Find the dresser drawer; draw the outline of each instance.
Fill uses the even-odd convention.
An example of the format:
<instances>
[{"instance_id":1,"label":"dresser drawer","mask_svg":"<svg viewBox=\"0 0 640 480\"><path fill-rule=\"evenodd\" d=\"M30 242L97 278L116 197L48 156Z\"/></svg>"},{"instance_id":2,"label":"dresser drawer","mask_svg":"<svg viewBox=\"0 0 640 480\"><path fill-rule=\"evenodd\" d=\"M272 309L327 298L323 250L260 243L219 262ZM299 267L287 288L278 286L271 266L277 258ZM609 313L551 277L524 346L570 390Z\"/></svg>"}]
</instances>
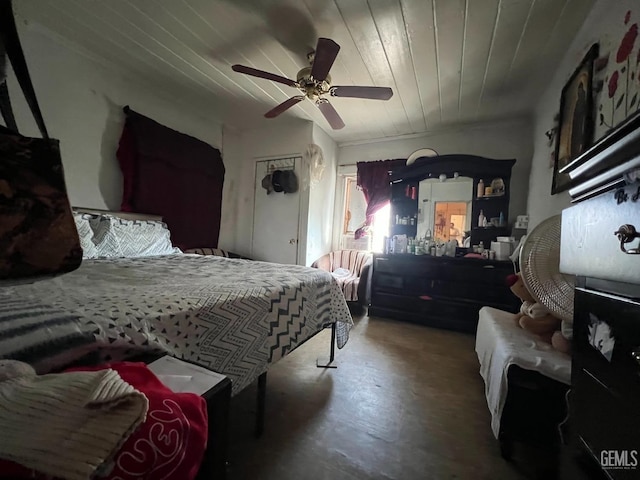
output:
<instances>
[{"instance_id":1,"label":"dresser drawer","mask_svg":"<svg viewBox=\"0 0 640 480\"><path fill-rule=\"evenodd\" d=\"M496 286L508 290L506 277L514 272L511 262L505 263L504 265L488 264L481 260L473 260L469 259L470 265L450 264L444 263L441 267L439 280L455 283L475 283L480 291L487 286Z\"/></svg>"},{"instance_id":2,"label":"dresser drawer","mask_svg":"<svg viewBox=\"0 0 640 480\"><path fill-rule=\"evenodd\" d=\"M481 305L466 301L459 301L443 299L438 299L431 302L432 306L431 313L445 319L454 319L458 322L467 324L470 326L469 331L475 331L478 319L478 313Z\"/></svg>"},{"instance_id":3,"label":"dresser drawer","mask_svg":"<svg viewBox=\"0 0 640 480\"><path fill-rule=\"evenodd\" d=\"M403 312L416 313L428 313L434 311L434 302L424 300L417 296L413 297L390 293L377 293L376 298L375 307L377 307L400 310L400 308Z\"/></svg>"},{"instance_id":4,"label":"dresser drawer","mask_svg":"<svg viewBox=\"0 0 640 480\"><path fill-rule=\"evenodd\" d=\"M400 291L404 290L406 282L405 278L400 276L388 273L379 272L375 272L373 287L375 291Z\"/></svg>"},{"instance_id":5,"label":"dresser drawer","mask_svg":"<svg viewBox=\"0 0 640 480\"><path fill-rule=\"evenodd\" d=\"M431 290L432 281L430 277L402 275L390 273L374 272L372 283L372 288L374 292L387 292L401 294L407 296L418 296L428 294Z\"/></svg>"},{"instance_id":6,"label":"dresser drawer","mask_svg":"<svg viewBox=\"0 0 640 480\"><path fill-rule=\"evenodd\" d=\"M576 287L574 319L574 373L579 373L583 370L594 377L624 403L635 405L640 397L640 361L634 357L640 356L640 301Z\"/></svg>"},{"instance_id":7,"label":"dresser drawer","mask_svg":"<svg viewBox=\"0 0 640 480\"><path fill-rule=\"evenodd\" d=\"M508 305L519 308L521 303L509 289L506 285L498 286L483 282L476 285L475 288L470 288L467 284L457 283L446 281L434 280L432 291L434 295L447 297L453 300L460 296L463 286L464 288L464 300L475 302L481 305Z\"/></svg>"},{"instance_id":8,"label":"dresser drawer","mask_svg":"<svg viewBox=\"0 0 640 480\"><path fill-rule=\"evenodd\" d=\"M640 232L640 203L639 186L628 186L617 193L612 191L582 202L564 210L562 216L560 270L565 273L629 283L640 283L640 255L625 254L620 248L620 242L614 234L624 224L634 225ZM626 246L627 249L638 248L638 239ZM617 202L621 197L623 191L627 201Z\"/></svg>"},{"instance_id":9,"label":"dresser drawer","mask_svg":"<svg viewBox=\"0 0 640 480\"><path fill-rule=\"evenodd\" d=\"M375 258L374 263L374 272L393 273L398 269L397 265L397 261L395 259L385 258Z\"/></svg>"},{"instance_id":10,"label":"dresser drawer","mask_svg":"<svg viewBox=\"0 0 640 480\"><path fill-rule=\"evenodd\" d=\"M440 266L439 263L435 263L423 260L422 256L408 255L394 255L390 257L375 258L374 263L374 272L390 273L399 275L428 276L436 276Z\"/></svg>"}]
</instances>

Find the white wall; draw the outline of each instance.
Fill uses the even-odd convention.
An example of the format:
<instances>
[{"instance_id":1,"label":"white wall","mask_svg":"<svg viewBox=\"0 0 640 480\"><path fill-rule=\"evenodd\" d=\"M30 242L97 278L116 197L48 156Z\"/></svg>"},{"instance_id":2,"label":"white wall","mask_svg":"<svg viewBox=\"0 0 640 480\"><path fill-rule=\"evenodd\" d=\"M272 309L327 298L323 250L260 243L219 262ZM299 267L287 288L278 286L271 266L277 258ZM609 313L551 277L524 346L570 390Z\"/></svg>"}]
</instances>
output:
<instances>
[{"instance_id":1,"label":"white wall","mask_svg":"<svg viewBox=\"0 0 640 480\"><path fill-rule=\"evenodd\" d=\"M242 183L243 166L242 162L243 156L242 149L241 136L240 132L224 129L222 139L223 159L225 167L225 179L223 187L223 193L221 215L221 221L219 237L219 248L225 249L234 252L236 252L238 230L237 226L244 223L239 214L239 191Z\"/></svg>"},{"instance_id":2,"label":"white wall","mask_svg":"<svg viewBox=\"0 0 640 480\"><path fill-rule=\"evenodd\" d=\"M310 265L317 259L332 250L332 228L337 175L337 145L321 128L313 123L313 142L322 149L325 166L322 178L318 184L310 186L309 197L309 212L308 217L307 240L306 265Z\"/></svg>"},{"instance_id":3,"label":"white wall","mask_svg":"<svg viewBox=\"0 0 640 480\"><path fill-rule=\"evenodd\" d=\"M224 185L219 246L246 255L251 255L255 174L255 160L268 157L302 155L312 140L312 123L282 119L267 121L262 129L244 132L223 130L221 124L209 116L206 107L189 100L178 92L167 92L91 54L42 28L20 22L18 27L34 85L50 135L60 140L67 185L72 205L85 207L118 210L121 202L122 178L115 154L124 121L122 106L126 105L166 126L200 139L222 150L226 172ZM318 189L314 202L321 206L318 226L312 232L314 253L327 251L326 218L332 215L333 190L335 186L336 146L319 128L316 142L322 146L328 163L322 187ZM16 119L22 134L40 136L13 74L10 70L9 83ZM300 263L307 263L306 236L309 195L304 195L299 254ZM331 208L318 198L329 193Z\"/></svg>"},{"instance_id":4,"label":"white wall","mask_svg":"<svg viewBox=\"0 0 640 480\"><path fill-rule=\"evenodd\" d=\"M244 255L251 256L255 184L255 161L263 159L296 156L302 156L312 139L312 123L305 121L288 121L281 118L266 124L263 128L249 130L225 136L225 150L229 154L229 161L237 165L237 181L234 194L236 200L235 233L235 244L224 247ZM306 235L308 208L308 195L301 195L301 210L298 254L301 263L306 260ZM291 218L292 222L299 220Z\"/></svg>"},{"instance_id":5,"label":"white wall","mask_svg":"<svg viewBox=\"0 0 640 480\"><path fill-rule=\"evenodd\" d=\"M536 110L533 132L534 153L532 162L529 187L528 210L530 217L530 229L545 219L560 212L570 205L570 198L567 191L551 196L552 172L551 156L555 145L549 145L545 132L554 127L554 117L559 111L561 93L562 89L593 43L600 42L600 56L609 56L609 66L598 78L606 77L607 73L618 67L615 59L618 46L626 31L632 24L640 21L640 10L636 0L621 0L613 2L606 0L599 0L594 6L591 12L570 46L560 66L551 77L547 88L541 97ZM605 132L606 127L596 122L596 138L601 137ZM609 103L606 83L601 95L605 96L605 114ZM631 54L632 64L636 61L639 41ZM596 95L595 102L596 116L599 112L600 96ZM630 20L626 26L624 21L626 11L632 11ZM618 112L614 123L618 123L625 117Z\"/></svg>"},{"instance_id":6,"label":"white wall","mask_svg":"<svg viewBox=\"0 0 640 480\"><path fill-rule=\"evenodd\" d=\"M531 123L526 117L510 121L461 126L425 135L402 138L387 141L349 145L340 145L338 157L339 165L355 164L356 162L400 158L406 158L413 152L421 148L432 148L440 154L472 154L497 159L517 159L512 171L510 186L511 190L509 216L510 223L514 221L517 215L525 214L531 161L533 150L531 139Z\"/></svg>"},{"instance_id":7,"label":"white wall","mask_svg":"<svg viewBox=\"0 0 640 480\"><path fill-rule=\"evenodd\" d=\"M124 120L122 106L129 105L135 110L169 127L196 137L218 148L221 144L221 125L207 115L207 111L196 106L179 103L164 92L155 90L146 82L112 66L98 62L82 53L81 48L71 49L54 35L43 30L20 22L18 26L23 47L44 119L51 136L60 140L66 179L71 204L77 206L118 210L121 202L122 182L120 170L115 155ZM16 120L22 134L32 136L40 136L11 70L8 81Z\"/></svg>"}]
</instances>

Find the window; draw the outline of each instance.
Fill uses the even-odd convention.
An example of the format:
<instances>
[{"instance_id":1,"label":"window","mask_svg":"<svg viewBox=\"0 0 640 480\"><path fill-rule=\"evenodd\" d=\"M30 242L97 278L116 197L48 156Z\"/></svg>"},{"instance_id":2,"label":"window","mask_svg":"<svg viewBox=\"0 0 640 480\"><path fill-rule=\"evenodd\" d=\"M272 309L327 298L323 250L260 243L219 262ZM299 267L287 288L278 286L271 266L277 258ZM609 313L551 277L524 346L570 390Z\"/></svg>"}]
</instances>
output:
<instances>
[{"instance_id":1,"label":"window","mask_svg":"<svg viewBox=\"0 0 640 480\"><path fill-rule=\"evenodd\" d=\"M376 252L382 252L384 248L384 237L389 235L390 204L376 212L372 225L370 227L370 234L358 240L354 238L355 231L359 228L364 225L367 205L362 191L357 188L357 183L356 176L345 176L345 194L341 248L350 249L369 250Z\"/></svg>"},{"instance_id":2,"label":"window","mask_svg":"<svg viewBox=\"0 0 640 480\"><path fill-rule=\"evenodd\" d=\"M389 202L387 205L374 214L374 219L372 227L372 235L371 250L377 253L381 253L384 251L385 243L385 237L389 237L389 230L391 206Z\"/></svg>"},{"instance_id":3,"label":"window","mask_svg":"<svg viewBox=\"0 0 640 480\"><path fill-rule=\"evenodd\" d=\"M365 222L366 206L366 202L363 193L357 188L356 181L356 177L346 177L344 223L343 234L353 234Z\"/></svg>"}]
</instances>

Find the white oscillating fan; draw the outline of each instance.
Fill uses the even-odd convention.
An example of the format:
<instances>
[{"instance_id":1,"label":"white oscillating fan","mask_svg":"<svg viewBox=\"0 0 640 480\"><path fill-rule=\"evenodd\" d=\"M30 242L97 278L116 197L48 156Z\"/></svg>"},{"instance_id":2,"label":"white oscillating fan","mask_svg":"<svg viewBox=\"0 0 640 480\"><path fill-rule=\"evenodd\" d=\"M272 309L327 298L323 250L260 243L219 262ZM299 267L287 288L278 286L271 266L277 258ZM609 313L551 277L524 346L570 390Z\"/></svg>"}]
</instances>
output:
<instances>
[{"instance_id":1,"label":"white oscillating fan","mask_svg":"<svg viewBox=\"0 0 640 480\"><path fill-rule=\"evenodd\" d=\"M544 306L552 314L559 319L572 322L573 320L574 292L575 280L573 276L560 273L559 269L560 257L560 247L561 215L556 215L545 220L534 228L532 232L528 234L522 245L519 258L520 268L524 284L535 300Z\"/></svg>"}]
</instances>

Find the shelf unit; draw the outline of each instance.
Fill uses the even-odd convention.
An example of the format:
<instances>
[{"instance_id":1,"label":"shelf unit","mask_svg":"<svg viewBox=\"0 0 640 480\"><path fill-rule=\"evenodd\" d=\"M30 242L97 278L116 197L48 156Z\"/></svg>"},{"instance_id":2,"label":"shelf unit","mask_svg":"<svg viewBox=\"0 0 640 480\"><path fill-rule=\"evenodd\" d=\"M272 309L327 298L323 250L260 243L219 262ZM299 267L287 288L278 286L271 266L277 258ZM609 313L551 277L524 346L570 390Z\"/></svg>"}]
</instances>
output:
<instances>
[{"instance_id":1,"label":"shelf unit","mask_svg":"<svg viewBox=\"0 0 640 480\"><path fill-rule=\"evenodd\" d=\"M409 183L392 184L391 211L391 215L390 236L404 234L408 237L416 237L417 232L418 196L418 182L407 182ZM408 224L397 223L396 219L405 219Z\"/></svg>"},{"instance_id":2,"label":"shelf unit","mask_svg":"<svg viewBox=\"0 0 640 480\"><path fill-rule=\"evenodd\" d=\"M509 205L509 178L503 179L505 183L505 189L504 193L497 195L474 197L472 204L472 218L471 245L478 245L484 242L485 248L489 248L491 241L495 241L497 236L509 236L509 231L507 225L500 226L480 227L478 224L479 216L481 211L486 218L488 223L490 223L491 218L499 218L501 213L505 221L508 217ZM474 179L474 188L477 190L479 179Z\"/></svg>"}]
</instances>

